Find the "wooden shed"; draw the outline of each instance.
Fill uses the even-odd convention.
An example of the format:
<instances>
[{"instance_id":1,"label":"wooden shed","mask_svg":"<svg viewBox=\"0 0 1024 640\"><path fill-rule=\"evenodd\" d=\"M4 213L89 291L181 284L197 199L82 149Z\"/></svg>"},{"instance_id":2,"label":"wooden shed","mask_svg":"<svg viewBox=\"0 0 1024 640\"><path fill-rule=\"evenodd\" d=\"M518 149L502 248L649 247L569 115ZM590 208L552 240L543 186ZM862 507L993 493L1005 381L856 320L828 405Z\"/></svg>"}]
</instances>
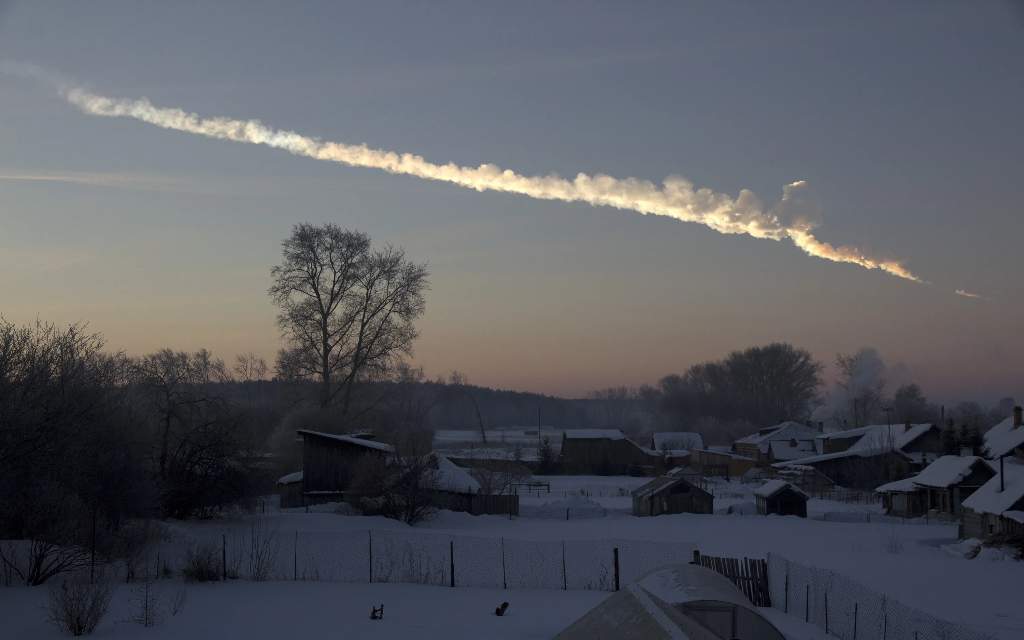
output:
<instances>
[{"instance_id":1,"label":"wooden shed","mask_svg":"<svg viewBox=\"0 0 1024 640\"><path fill-rule=\"evenodd\" d=\"M564 432L559 461L566 472L576 474L609 475L653 475L653 467L660 459L655 452L644 449L629 439L619 429L573 429Z\"/></svg>"},{"instance_id":2,"label":"wooden shed","mask_svg":"<svg viewBox=\"0 0 1024 640\"><path fill-rule=\"evenodd\" d=\"M808 496L799 488L785 481L776 479L769 481L754 491L758 513L762 515L774 514L781 515L794 515L806 518Z\"/></svg>"},{"instance_id":3,"label":"wooden shed","mask_svg":"<svg viewBox=\"0 0 1024 640\"><path fill-rule=\"evenodd\" d=\"M339 499L351 483L356 466L365 456L389 457L395 452L392 446L377 441L351 435L333 434L307 430L298 430L297 434L303 439L303 459L302 492L307 504L330 499Z\"/></svg>"},{"instance_id":4,"label":"wooden shed","mask_svg":"<svg viewBox=\"0 0 1024 640\"><path fill-rule=\"evenodd\" d=\"M636 489L632 492L633 512L634 516L655 516L665 514L689 513L706 514L713 514L713 496L709 493L689 481L680 474L670 474L656 478Z\"/></svg>"}]
</instances>

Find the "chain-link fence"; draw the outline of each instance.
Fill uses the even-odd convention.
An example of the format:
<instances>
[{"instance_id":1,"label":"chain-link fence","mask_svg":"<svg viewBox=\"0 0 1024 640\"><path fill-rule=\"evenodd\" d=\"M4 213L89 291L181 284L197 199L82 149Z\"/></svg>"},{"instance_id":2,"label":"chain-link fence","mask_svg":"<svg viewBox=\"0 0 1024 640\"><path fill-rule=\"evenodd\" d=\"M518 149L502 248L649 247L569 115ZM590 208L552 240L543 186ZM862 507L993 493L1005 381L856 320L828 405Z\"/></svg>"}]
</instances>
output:
<instances>
[{"instance_id":1,"label":"chain-link fence","mask_svg":"<svg viewBox=\"0 0 1024 640\"><path fill-rule=\"evenodd\" d=\"M844 576L825 569L804 566L774 554L768 554L768 574L772 606L815 625L841 640L993 640L993 636L964 626L940 619L912 608L864 586Z\"/></svg>"},{"instance_id":2,"label":"chain-link fence","mask_svg":"<svg viewBox=\"0 0 1024 640\"><path fill-rule=\"evenodd\" d=\"M162 573L181 571L200 547L206 550L205 557L213 556L223 577L258 580L312 580L344 582L410 583L457 587L572 589L577 590L613 590L636 580L661 565L688 563L696 546L690 543L637 541L610 539L588 540L539 540L451 535L411 530L361 530L337 532L307 532L255 526L229 528L207 527L189 533L187 538L163 545L156 560Z\"/></svg>"}]
</instances>

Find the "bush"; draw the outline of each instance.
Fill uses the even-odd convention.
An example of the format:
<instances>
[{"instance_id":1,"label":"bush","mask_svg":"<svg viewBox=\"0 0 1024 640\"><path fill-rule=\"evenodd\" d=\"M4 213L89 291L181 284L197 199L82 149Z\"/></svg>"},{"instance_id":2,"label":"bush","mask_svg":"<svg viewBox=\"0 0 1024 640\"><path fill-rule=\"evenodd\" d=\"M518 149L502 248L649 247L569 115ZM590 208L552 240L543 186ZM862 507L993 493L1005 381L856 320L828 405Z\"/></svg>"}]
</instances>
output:
<instances>
[{"instance_id":1,"label":"bush","mask_svg":"<svg viewBox=\"0 0 1024 640\"><path fill-rule=\"evenodd\" d=\"M112 594L111 583L105 580L97 580L92 583L81 579L66 579L50 587L48 605L49 620L63 631L73 636L79 636L91 634L107 612Z\"/></svg>"},{"instance_id":2,"label":"bush","mask_svg":"<svg viewBox=\"0 0 1024 640\"><path fill-rule=\"evenodd\" d=\"M185 580L189 582L211 582L220 580L222 568L218 548L214 545L195 545L189 549L182 573Z\"/></svg>"}]
</instances>

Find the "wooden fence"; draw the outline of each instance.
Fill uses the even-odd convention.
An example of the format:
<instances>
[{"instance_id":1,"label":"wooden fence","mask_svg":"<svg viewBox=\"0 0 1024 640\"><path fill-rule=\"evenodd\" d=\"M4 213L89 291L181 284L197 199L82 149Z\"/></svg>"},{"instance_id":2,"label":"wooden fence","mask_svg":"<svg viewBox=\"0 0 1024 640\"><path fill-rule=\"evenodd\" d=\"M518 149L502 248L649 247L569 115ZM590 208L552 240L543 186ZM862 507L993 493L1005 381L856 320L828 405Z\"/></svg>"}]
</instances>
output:
<instances>
[{"instance_id":1,"label":"wooden fence","mask_svg":"<svg viewBox=\"0 0 1024 640\"><path fill-rule=\"evenodd\" d=\"M693 563L717 572L730 580L755 606L766 607L771 606L768 578L768 568L766 559L748 558L732 558L701 555L697 549L693 551Z\"/></svg>"}]
</instances>

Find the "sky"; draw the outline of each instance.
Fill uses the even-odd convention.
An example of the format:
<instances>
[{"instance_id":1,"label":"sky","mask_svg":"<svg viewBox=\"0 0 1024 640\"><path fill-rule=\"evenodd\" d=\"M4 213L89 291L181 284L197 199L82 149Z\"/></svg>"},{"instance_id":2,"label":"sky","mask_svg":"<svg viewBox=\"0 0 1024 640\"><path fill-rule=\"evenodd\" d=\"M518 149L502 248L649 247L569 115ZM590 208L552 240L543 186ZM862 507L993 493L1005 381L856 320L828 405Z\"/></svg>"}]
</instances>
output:
<instances>
[{"instance_id":1,"label":"sky","mask_svg":"<svg viewBox=\"0 0 1024 640\"><path fill-rule=\"evenodd\" d=\"M538 3L0 2L0 61L33 65L98 95L151 102L204 115L248 119L328 140L418 154L433 162L476 166L488 162L529 175L603 174L654 181L676 175L731 198L750 189L769 212L777 207L786 185L803 180L818 239L903 263L924 283L807 256L790 242L721 234L705 226L618 209L485 191L291 155L287 152L167 130L131 119L95 117L70 104L45 82L0 73L0 313L9 321L88 322L114 348L138 355L160 348L209 349L227 359L251 350L271 359L281 343L267 291L282 241L296 222L333 222L405 248L411 258L428 264L433 275L413 359L432 376L458 369L478 384L574 396L602 386L643 384L736 349L783 339L807 349L822 361L870 345L938 400L1023 398L1024 132L1019 113L1024 102L1024 8L1014 2Z\"/></svg>"}]
</instances>

